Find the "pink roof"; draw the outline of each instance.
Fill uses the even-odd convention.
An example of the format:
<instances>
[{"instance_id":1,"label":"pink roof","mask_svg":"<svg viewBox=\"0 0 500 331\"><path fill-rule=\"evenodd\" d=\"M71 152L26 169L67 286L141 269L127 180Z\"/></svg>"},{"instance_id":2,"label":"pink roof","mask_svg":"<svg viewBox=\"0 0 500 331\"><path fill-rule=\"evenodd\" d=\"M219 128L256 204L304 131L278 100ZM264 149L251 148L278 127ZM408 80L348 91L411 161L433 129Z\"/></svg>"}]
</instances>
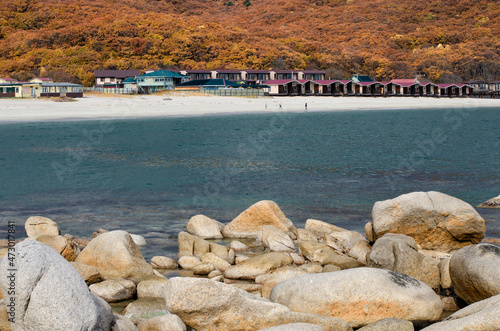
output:
<instances>
[{"instance_id":1,"label":"pink roof","mask_svg":"<svg viewBox=\"0 0 500 331\"><path fill-rule=\"evenodd\" d=\"M447 88L453 86L457 86L454 84L434 84L437 86L441 88Z\"/></svg>"},{"instance_id":2,"label":"pink roof","mask_svg":"<svg viewBox=\"0 0 500 331\"><path fill-rule=\"evenodd\" d=\"M17 80L12 78L0 78L0 79L4 80L8 82L17 82Z\"/></svg>"},{"instance_id":3,"label":"pink roof","mask_svg":"<svg viewBox=\"0 0 500 331\"><path fill-rule=\"evenodd\" d=\"M52 81L52 79L50 78L39 78L37 77L32 79L37 79L43 81Z\"/></svg>"},{"instance_id":4,"label":"pink roof","mask_svg":"<svg viewBox=\"0 0 500 331\"><path fill-rule=\"evenodd\" d=\"M417 83L419 82L415 79L392 79L390 82L398 84L410 84Z\"/></svg>"},{"instance_id":5,"label":"pink roof","mask_svg":"<svg viewBox=\"0 0 500 331\"><path fill-rule=\"evenodd\" d=\"M296 82L300 84L304 84L308 82L313 82L314 84L314 81L310 80L306 80L288 79L285 79L281 80L270 80L263 83L263 84L268 85L282 85L287 84L292 82Z\"/></svg>"},{"instance_id":6,"label":"pink roof","mask_svg":"<svg viewBox=\"0 0 500 331\"><path fill-rule=\"evenodd\" d=\"M262 84L269 85L279 85L286 84L297 80L291 79L283 79L281 80L272 80L266 81Z\"/></svg>"},{"instance_id":7,"label":"pink roof","mask_svg":"<svg viewBox=\"0 0 500 331\"><path fill-rule=\"evenodd\" d=\"M363 86L369 86L375 84L380 84L380 82L357 82L356 84Z\"/></svg>"},{"instance_id":8,"label":"pink roof","mask_svg":"<svg viewBox=\"0 0 500 331\"><path fill-rule=\"evenodd\" d=\"M313 82L315 82L321 85L327 85L332 84L338 82L344 84L342 81L338 80L316 80Z\"/></svg>"}]
</instances>

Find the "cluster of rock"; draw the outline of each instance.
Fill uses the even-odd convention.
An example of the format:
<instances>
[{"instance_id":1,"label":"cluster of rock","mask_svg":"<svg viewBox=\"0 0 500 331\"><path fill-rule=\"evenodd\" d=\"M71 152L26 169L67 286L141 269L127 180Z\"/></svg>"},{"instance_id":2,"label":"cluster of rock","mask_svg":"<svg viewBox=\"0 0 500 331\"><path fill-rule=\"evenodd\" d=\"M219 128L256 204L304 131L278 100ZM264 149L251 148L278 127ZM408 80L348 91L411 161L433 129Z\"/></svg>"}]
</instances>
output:
<instances>
[{"instance_id":1,"label":"cluster of rock","mask_svg":"<svg viewBox=\"0 0 500 331\"><path fill-rule=\"evenodd\" d=\"M416 192L374 204L371 221L365 225L365 235L314 219L307 220L303 229L297 229L273 201L259 201L226 225L203 215L197 215L190 219L184 232L179 232L177 261L164 256L154 256L148 264L137 247L145 241L124 231L99 232L83 249L69 236L61 236L56 223L40 217L30 219L25 223L29 239L15 245L18 276L15 295L5 295L3 309L9 313L8 303L14 298L16 317L12 330L188 330L333 330L411 330L423 328L427 330L494 330L500 323L500 247L480 242L485 236L485 222L472 206L460 200L438 192ZM4 295L9 291L9 260L4 258L0 266L0 284ZM175 277L167 280L158 270L177 268L188 270L196 277ZM133 299L121 314L113 314L108 303ZM443 310L455 310L454 314L442 320Z\"/></svg>"}]
</instances>

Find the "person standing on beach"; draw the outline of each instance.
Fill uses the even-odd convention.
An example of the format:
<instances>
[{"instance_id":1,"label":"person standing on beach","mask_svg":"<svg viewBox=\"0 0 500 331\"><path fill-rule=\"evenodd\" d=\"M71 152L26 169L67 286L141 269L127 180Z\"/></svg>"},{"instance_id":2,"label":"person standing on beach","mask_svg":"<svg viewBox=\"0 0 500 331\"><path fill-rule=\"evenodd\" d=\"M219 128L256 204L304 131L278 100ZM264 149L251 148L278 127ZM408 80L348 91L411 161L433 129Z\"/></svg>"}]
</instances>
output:
<instances>
[{"instance_id":1,"label":"person standing on beach","mask_svg":"<svg viewBox=\"0 0 500 331\"><path fill-rule=\"evenodd\" d=\"M307 103L305 103L305 110L307 110Z\"/></svg>"}]
</instances>

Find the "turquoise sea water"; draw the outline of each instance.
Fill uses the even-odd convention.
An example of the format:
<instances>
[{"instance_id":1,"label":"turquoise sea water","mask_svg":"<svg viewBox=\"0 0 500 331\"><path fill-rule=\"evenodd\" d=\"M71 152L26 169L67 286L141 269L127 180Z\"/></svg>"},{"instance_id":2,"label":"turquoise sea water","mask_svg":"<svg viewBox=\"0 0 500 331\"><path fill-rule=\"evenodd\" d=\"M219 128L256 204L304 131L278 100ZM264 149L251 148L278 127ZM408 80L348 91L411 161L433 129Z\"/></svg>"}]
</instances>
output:
<instances>
[{"instance_id":1,"label":"turquoise sea water","mask_svg":"<svg viewBox=\"0 0 500 331\"><path fill-rule=\"evenodd\" d=\"M254 202L265 199L274 200L297 226L303 226L308 217L324 220L352 230L362 231L370 216L374 202L414 191L439 191L463 199L474 206L500 194L500 109L463 109L453 110L408 110L339 112L290 113L75 122L49 122L0 125L0 235L5 238L8 221L16 221L18 238L25 237L24 222L29 216L40 215L55 219L63 232L89 238L96 229L122 229L145 236L150 244L142 250L146 258L159 254L174 256L177 250L176 234L184 229L190 217L200 213L227 223ZM500 237L500 210L477 209L487 222L487 237Z\"/></svg>"}]
</instances>

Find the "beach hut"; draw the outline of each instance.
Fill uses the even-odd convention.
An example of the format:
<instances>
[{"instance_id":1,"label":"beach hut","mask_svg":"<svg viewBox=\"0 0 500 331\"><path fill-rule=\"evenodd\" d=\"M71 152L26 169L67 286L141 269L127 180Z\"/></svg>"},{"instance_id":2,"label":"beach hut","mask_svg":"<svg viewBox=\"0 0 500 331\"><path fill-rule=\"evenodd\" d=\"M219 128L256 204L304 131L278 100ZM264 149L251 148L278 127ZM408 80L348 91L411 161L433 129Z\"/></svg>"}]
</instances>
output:
<instances>
[{"instance_id":1,"label":"beach hut","mask_svg":"<svg viewBox=\"0 0 500 331\"><path fill-rule=\"evenodd\" d=\"M290 96L297 95L305 95L305 88L304 83L311 82L307 80L285 79L279 79L277 80L272 80L264 82L264 84L270 87L269 95L283 96L290 95Z\"/></svg>"},{"instance_id":2,"label":"beach hut","mask_svg":"<svg viewBox=\"0 0 500 331\"><path fill-rule=\"evenodd\" d=\"M362 96L379 96L383 94L383 85L381 82L377 82L371 81L373 82L358 82L353 84L355 84L356 94Z\"/></svg>"},{"instance_id":3,"label":"beach hut","mask_svg":"<svg viewBox=\"0 0 500 331\"><path fill-rule=\"evenodd\" d=\"M16 87L17 89L20 85L21 84L11 82L11 83L4 82L0 82L0 98L14 98L16 93Z\"/></svg>"},{"instance_id":4,"label":"beach hut","mask_svg":"<svg viewBox=\"0 0 500 331\"><path fill-rule=\"evenodd\" d=\"M83 85L71 83L61 82L52 83L54 82L50 82L46 83L41 83L41 89L40 97L64 97L79 98L83 97Z\"/></svg>"},{"instance_id":5,"label":"beach hut","mask_svg":"<svg viewBox=\"0 0 500 331\"><path fill-rule=\"evenodd\" d=\"M344 84L342 81L338 80L315 80L316 85L315 88L315 95L326 96L339 96L343 92L343 88Z\"/></svg>"}]
</instances>

